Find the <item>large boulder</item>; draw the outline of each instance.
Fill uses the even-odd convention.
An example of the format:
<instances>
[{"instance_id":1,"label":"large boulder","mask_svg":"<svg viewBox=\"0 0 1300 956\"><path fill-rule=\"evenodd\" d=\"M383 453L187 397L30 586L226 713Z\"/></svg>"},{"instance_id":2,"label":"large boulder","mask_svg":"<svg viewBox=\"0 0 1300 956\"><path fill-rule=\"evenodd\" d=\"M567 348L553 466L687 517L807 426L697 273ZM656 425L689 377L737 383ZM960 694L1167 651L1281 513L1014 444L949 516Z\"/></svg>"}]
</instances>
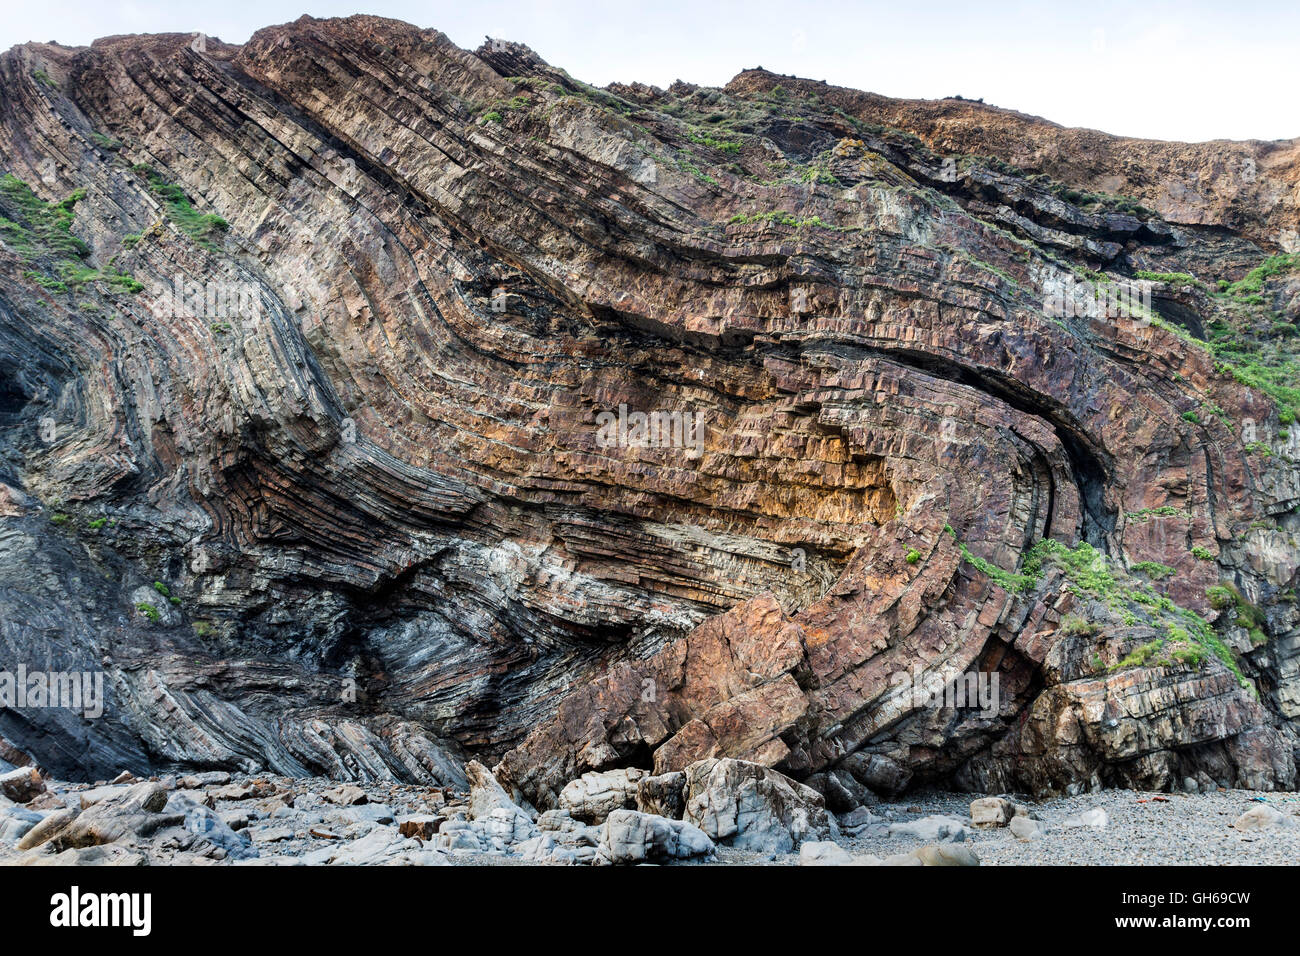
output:
<instances>
[{"instance_id":1,"label":"large boulder","mask_svg":"<svg viewBox=\"0 0 1300 956\"><path fill-rule=\"evenodd\" d=\"M0 775L0 795L16 803L26 803L45 790L45 784L39 772L33 767L18 767Z\"/></svg>"},{"instance_id":2,"label":"large boulder","mask_svg":"<svg viewBox=\"0 0 1300 956\"><path fill-rule=\"evenodd\" d=\"M646 771L634 768L627 768L600 772L588 772L565 786L559 795L559 809L568 810L573 817L591 823L601 823L613 809L636 807L639 782L648 775Z\"/></svg>"},{"instance_id":3,"label":"large boulder","mask_svg":"<svg viewBox=\"0 0 1300 956\"><path fill-rule=\"evenodd\" d=\"M845 757L840 763L840 768L848 773L862 785L873 792L893 796L902 792L910 782L912 774L910 770L884 754L869 754L858 752Z\"/></svg>"},{"instance_id":4,"label":"large boulder","mask_svg":"<svg viewBox=\"0 0 1300 956\"><path fill-rule=\"evenodd\" d=\"M0 811L0 845L14 845L43 820L45 814L20 807L9 807Z\"/></svg>"},{"instance_id":5,"label":"large boulder","mask_svg":"<svg viewBox=\"0 0 1300 956\"><path fill-rule=\"evenodd\" d=\"M605 824L600 853L611 863L670 862L676 860L711 857L715 851L714 843L705 832L687 822L619 808L610 813Z\"/></svg>"},{"instance_id":6,"label":"large boulder","mask_svg":"<svg viewBox=\"0 0 1300 956\"><path fill-rule=\"evenodd\" d=\"M891 824L888 828L889 835L906 837L929 841L963 840L970 834L964 820L944 815L931 815L915 820Z\"/></svg>"},{"instance_id":7,"label":"large boulder","mask_svg":"<svg viewBox=\"0 0 1300 956\"><path fill-rule=\"evenodd\" d=\"M1263 804L1259 804L1247 810L1236 819L1232 825L1237 830L1246 832L1291 824L1291 819L1273 807Z\"/></svg>"},{"instance_id":8,"label":"large boulder","mask_svg":"<svg viewBox=\"0 0 1300 956\"><path fill-rule=\"evenodd\" d=\"M49 836L59 849L75 848L102 845L119 841L146 838L164 828L181 825L186 817L181 813L165 813L169 792L163 783L145 782L128 788L121 795L96 803L69 820L65 828Z\"/></svg>"},{"instance_id":9,"label":"large boulder","mask_svg":"<svg viewBox=\"0 0 1300 956\"><path fill-rule=\"evenodd\" d=\"M469 817L474 820L486 817L498 808L524 812L511 798L491 771L481 763L471 760L466 766L466 775L469 785Z\"/></svg>"},{"instance_id":10,"label":"large boulder","mask_svg":"<svg viewBox=\"0 0 1300 956\"><path fill-rule=\"evenodd\" d=\"M1011 801L1000 797L986 797L972 801L970 809L972 823L974 827L983 829L1003 827L1007 826L1016 813L1014 805Z\"/></svg>"},{"instance_id":11,"label":"large boulder","mask_svg":"<svg viewBox=\"0 0 1300 956\"><path fill-rule=\"evenodd\" d=\"M815 791L765 766L728 758L709 758L690 765L686 770L685 819L698 827L719 843L764 853L789 853L806 840L829 840L831 827L822 796Z\"/></svg>"},{"instance_id":12,"label":"large boulder","mask_svg":"<svg viewBox=\"0 0 1300 956\"><path fill-rule=\"evenodd\" d=\"M186 793L176 792L170 795L164 809L166 813L183 815L183 829L235 859L256 856L258 852L252 848L248 830L236 831L215 811Z\"/></svg>"},{"instance_id":13,"label":"large boulder","mask_svg":"<svg viewBox=\"0 0 1300 956\"><path fill-rule=\"evenodd\" d=\"M642 812L654 814L673 819L680 819L684 811L686 775L681 770L642 778L637 785L636 808Z\"/></svg>"}]
</instances>

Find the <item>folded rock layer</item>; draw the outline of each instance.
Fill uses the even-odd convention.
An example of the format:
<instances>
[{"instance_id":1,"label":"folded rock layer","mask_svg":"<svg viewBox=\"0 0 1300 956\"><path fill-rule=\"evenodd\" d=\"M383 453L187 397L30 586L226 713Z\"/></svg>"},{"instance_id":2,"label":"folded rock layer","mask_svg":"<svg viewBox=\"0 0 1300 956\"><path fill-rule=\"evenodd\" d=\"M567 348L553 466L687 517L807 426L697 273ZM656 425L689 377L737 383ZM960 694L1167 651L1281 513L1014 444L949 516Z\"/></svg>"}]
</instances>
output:
<instances>
[{"instance_id":1,"label":"folded rock layer","mask_svg":"<svg viewBox=\"0 0 1300 956\"><path fill-rule=\"evenodd\" d=\"M1300 220L1296 144L1135 144L1088 133L1092 159L1071 167L1081 133L976 104L924 107L749 70L724 89L584 86L521 45L494 40L469 53L434 31L362 16L265 28L240 47L178 35L112 37L80 49L29 43L0 56L0 371L0 668L103 673L104 715L91 719L69 708L0 708L0 735L63 777L179 767L462 783L468 756L497 764L501 780L544 807L581 773L632 766L659 775L722 756L890 792L926 779L983 789L1067 790L1109 782L1164 786L1189 775L1266 788L1293 785L1300 661L1295 603L1300 449L1275 390L1245 385L1195 340L1229 308L1198 282L1159 281L1152 314L1058 316L1044 306L1050 289L1091 276L1189 272L1240 279ZM1160 565L1159 598L1214 621L1206 590L1226 583L1261 616L1258 643L1228 620L1183 634L1128 609L1134 593L1083 588L1060 561L1016 577L1044 538L1123 577ZM998 692L985 701L933 704L915 689L973 678ZM1263 289L1293 326L1300 288L1283 276ZM1248 186L1213 179L1248 155L1259 162ZM1135 166L1106 182L1095 158L1128 151ZM1134 192L1155 211L1059 185ZM1236 645L1200 655L1187 634Z\"/></svg>"}]
</instances>

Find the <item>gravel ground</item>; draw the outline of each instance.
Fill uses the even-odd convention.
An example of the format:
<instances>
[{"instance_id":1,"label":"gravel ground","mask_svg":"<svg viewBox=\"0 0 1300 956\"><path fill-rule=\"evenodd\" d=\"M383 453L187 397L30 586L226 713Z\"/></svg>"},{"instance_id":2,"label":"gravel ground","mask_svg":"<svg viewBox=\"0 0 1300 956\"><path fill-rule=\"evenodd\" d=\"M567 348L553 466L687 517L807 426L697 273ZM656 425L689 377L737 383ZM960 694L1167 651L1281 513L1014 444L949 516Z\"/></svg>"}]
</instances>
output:
<instances>
[{"instance_id":1,"label":"gravel ground","mask_svg":"<svg viewBox=\"0 0 1300 956\"><path fill-rule=\"evenodd\" d=\"M1235 790L1196 794L1106 790L1085 795L1034 802L1022 798L1014 799L1049 827L1047 834L1026 843L1015 838L1008 829L974 830L967 841L984 865L1294 865L1300 862L1300 794ZM937 813L968 819L973 795L935 792L911 796L903 802L880 805L875 811L904 822ZM1229 825L1255 804L1256 797L1295 819L1295 825L1242 833ZM914 849L919 843L913 838L873 838L865 835L843 841L852 854L869 853L882 858ZM1104 808L1110 819L1104 830L1086 827L1058 828L1059 822L1093 807Z\"/></svg>"},{"instance_id":2,"label":"gravel ground","mask_svg":"<svg viewBox=\"0 0 1300 956\"><path fill-rule=\"evenodd\" d=\"M969 830L964 843L987 865L1300 865L1300 793L1219 790L1200 794L1105 790L1088 794L1036 802L1024 796L1005 795L1047 826L1045 834L1031 841L1020 841L1006 828ZM258 843L264 854L295 857L324 846L323 834L307 834L313 825L347 841L367 833L370 824L325 823L318 820L343 810L320 801L319 792L336 785L331 781L272 778L297 792L299 807L316 807L304 813L278 810L275 800L220 801L219 810L241 812L260 808L261 819L252 830L279 830L287 839ZM970 805L980 794L926 791L871 808L888 823L907 823L937 815L969 822ZM369 785L371 801L389 806L395 814L437 812L443 796L423 788L394 785ZM885 836L879 827L855 837L842 836L839 843L854 856L870 854L880 859L911 851L928 842L913 836ZM1242 833L1229 826L1244 812L1262 801L1291 818L1291 824ZM798 854L768 855L720 847L715 865L798 865ZM1103 808L1110 819L1104 829L1059 826L1067 818L1095 808ZM478 854L453 856L455 865L526 865L520 859ZM59 786L73 804L84 785L63 785ZM0 865L17 855L13 847L0 846ZM167 863L171 854L155 851L155 862ZM368 807L350 808L364 814Z\"/></svg>"},{"instance_id":3,"label":"gravel ground","mask_svg":"<svg viewBox=\"0 0 1300 956\"><path fill-rule=\"evenodd\" d=\"M1293 792L1261 792L1233 790L1196 794L1106 790L1086 795L1035 802L1022 796L1005 795L1049 827L1044 835L1029 842L1020 841L1006 828L972 830L965 842L985 865L1300 865L1300 794ZM970 804L980 794L928 792L914 794L899 802L882 804L872 809L892 822L906 823L935 814L969 820ZM914 837L862 836L839 841L854 856L869 854L881 859L913 850L924 844ZM1295 825L1241 833L1229 825L1256 804L1259 797L1278 810L1295 818ZM717 863L735 865L798 865L798 855L767 856L722 848ZM1104 830L1085 827L1059 828L1059 824L1069 817L1098 806L1106 811L1110 821Z\"/></svg>"}]
</instances>

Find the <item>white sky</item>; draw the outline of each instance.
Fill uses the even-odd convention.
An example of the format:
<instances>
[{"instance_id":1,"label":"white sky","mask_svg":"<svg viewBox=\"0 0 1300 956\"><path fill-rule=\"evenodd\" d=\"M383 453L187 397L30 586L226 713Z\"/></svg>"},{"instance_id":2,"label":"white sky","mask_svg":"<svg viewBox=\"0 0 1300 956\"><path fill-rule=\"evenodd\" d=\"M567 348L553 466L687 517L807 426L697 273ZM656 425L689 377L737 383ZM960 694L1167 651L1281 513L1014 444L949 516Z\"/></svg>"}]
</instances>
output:
<instances>
[{"instance_id":1,"label":"white sky","mask_svg":"<svg viewBox=\"0 0 1300 956\"><path fill-rule=\"evenodd\" d=\"M918 0L807 0L752 0L610 0L604 3L569 0L227 0L190 7L174 0L74 0L67 2L8 1L0 23L0 50L34 39L81 46L102 35L148 32L203 32L231 43L243 42L259 27L296 20L304 11L321 18L365 11L441 30L460 46L474 49L486 35L525 42L551 63L594 85L635 80L666 87L675 79L720 86L744 68L756 66L898 97L934 98L956 94L1039 115L1068 126L1087 126L1118 134L1175 140L1300 138L1300 3L1296 0L1043 2Z\"/></svg>"}]
</instances>

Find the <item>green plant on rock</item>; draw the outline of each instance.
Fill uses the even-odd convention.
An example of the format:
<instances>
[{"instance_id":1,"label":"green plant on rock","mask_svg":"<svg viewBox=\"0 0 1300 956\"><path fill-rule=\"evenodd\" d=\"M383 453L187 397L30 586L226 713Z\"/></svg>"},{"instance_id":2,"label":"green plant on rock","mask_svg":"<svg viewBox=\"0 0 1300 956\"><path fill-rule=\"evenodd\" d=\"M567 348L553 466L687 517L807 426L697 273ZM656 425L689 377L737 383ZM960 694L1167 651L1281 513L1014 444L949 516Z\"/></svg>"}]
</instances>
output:
<instances>
[{"instance_id":1,"label":"green plant on rock","mask_svg":"<svg viewBox=\"0 0 1300 956\"><path fill-rule=\"evenodd\" d=\"M205 248L214 248L213 239L230 228L225 219L215 214L199 212L181 187L168 182L155 170L142 162L132 166L133 171L143 176L150 191L161 200L170 220L187 235Z\"/></svg>"},{"instance_id":2,"label":"green plant on rock","mask_svg":"<svg viewBox=\"0 0 1300 956\"><path fill-rule=\"evenodd\" d=\"M1158 562L1148 561L1143 561L1131 565L1131 570L1137 571L1144 574L1153 580L1162 580L1172 576L1176 573L1176 569L1170 566Z\"/></svg>"},{"instance_id":3,"label":"green plant on rock","mask_svg":"<svg viewBox=\"0 0 1300 956\"><path fill-rule=\"evenodd\" d=\"M0 212L7 211L16 218L0 218L0 236L24 261L44 263L46 271L32 269L24 272L24 276L50 291L65 293L92 282L106 282L111 289L135 293L143 290L143 284L121 270L89 268L81 261L90 255L89 245L71 233L76 205L86 197L86 190L78 189L58 203L48 203L40 199L23 181L12 175L0 176Z\"/></svg>"},{"instance_id":4,"label":"green plant on rock","mask_svg":"<svg viewBox=\"0 0 1300 956\"><path fill-rule=\"evenodd\" d=\"M1070 614L1061 619L1060 631L1068 637L1093 636L1101 632L1101 627L1098 623L1078 614Z\"/></svg>"}]
</instances>

